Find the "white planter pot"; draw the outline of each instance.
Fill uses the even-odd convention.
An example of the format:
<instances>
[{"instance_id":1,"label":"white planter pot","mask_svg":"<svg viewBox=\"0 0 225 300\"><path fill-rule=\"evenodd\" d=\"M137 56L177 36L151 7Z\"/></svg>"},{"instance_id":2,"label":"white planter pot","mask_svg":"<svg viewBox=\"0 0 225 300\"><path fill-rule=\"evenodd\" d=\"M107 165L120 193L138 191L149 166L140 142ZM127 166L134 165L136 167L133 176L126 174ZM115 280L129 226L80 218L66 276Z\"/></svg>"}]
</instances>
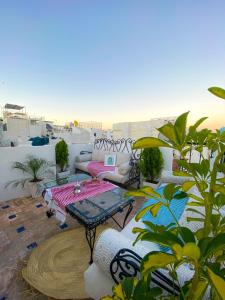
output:
<instances>
[{"instance_id":1,"label":"white planter pot","mask_svg":"<svg viewBox=\"0 0 225 300\"><path fill-rule=\"evenodd\" d=\"M65 171L61 172L58 172L57 175L58 178L61 179L68 177L70 175L70 171Z\"/></svg>"},{"instance_id":2,"label":"white planter pot","mask_svg":"<svg viewBox=\"0 0 225 300\"><path fill-rule=\"evenodd\" d=\"M143 181L142 184L142 186L149 186L153 188L154 189L156 189L160 186L160 182L156 183L146 182L148 181Z\"/></svg>"},{"instance_id":3,"label":"white planter pot","mask_svg":"<svg viewBox=\"0 0 225 300\"><path fill-rule=\"evenodd\" d=\"M30 193L32 197L32 198L36 198L41 196L41 191L40 184L41 186L41 181L37 182L27 182L26 187Z\"/></svg>"}]
</instances>

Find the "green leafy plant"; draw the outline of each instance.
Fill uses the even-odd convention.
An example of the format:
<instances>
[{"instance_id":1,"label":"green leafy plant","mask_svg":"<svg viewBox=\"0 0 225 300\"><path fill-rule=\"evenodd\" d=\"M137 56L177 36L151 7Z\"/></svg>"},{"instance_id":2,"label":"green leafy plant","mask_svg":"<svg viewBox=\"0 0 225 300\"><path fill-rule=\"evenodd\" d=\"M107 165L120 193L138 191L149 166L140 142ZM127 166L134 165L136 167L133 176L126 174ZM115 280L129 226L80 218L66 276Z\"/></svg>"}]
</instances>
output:
<instances>
[{"instance_id":1,"label":"green leafy plant","mask_svg":"<svg viewBox=\"0 0 225 300\"><path fill-rule=\"evenodd\" d=\"M55 147L56 161L57 165L60 167L60 171L63 172L68 164L68 156L69 156L67 143L62 139L62 140L57 143Z\"/></svg>"},{"instance_id":2,"label":"green leafy plant","mask_svg":"<svg viewBox=\"0 0 225 300\"><path fill-rule=\"evenodd\" d=\"M11 181L6 184L6 187L11 186L16 187L21 186L23 189L27 182L31 182L35 183L42 181L43 179L54 175L54 172L52 168L54 164L41 158L39 158L32 156L28 156L26 160L23 162L14 162L12 166L12 169L19 170L28 175L28 177L24 179Z\"/></svg>"},{"instance_id":3,"label":"green leafy plant","mask_svg":"<svg viewBox=\"0 0 225 300\"><path fill-rule=\"evenodd\" d=\"M152 182L156 182L159 177L160 176L163 165L163 159L162 154L159 148L155 147L153 148L147 148L142 151L140 157L140 170L145 180Z\"/></svg>"},{"instance_id":4,"label":"green leafy plant","mask_svg":"<svg viewBox=\"0 0 225 300\"><path fill-rule=\"evenodd\" d=\"M202 299L206 294L209 299L225 299L225 218L222 210L225 204L225 164L223 158L225 151L225 134L218 131L212 132L208 129L199 130L198 128L206 118L201 119L187 129L187 123L188 111L177 118L174 124L168 123L157 130L166 137L167 142L151 137L139 139L134 145L135 150L152 147L168 147L180 152L181 160L177 162L181 168L173 174L188 178L182 185L171 183L165 186L162 195L150 187L145 187L137 191L127 192L130 195L156 199L154 203L142 209L135 217L138 222L149 211L155 218L162 207L166 207L174 219L173 223L166 226L158 225L145 221L145 228L134 228L133 232L138 234L134 243L141 241L153 242L168 248L168 252L159 251L149 252L141 261L141 279L135 279L136 287L139 281L150 282L152 272L158 269L163 269L167 270L171 278L180 288L180 297L165 295L157 296L153 299ZM187 221L190 226L181 227L170 206L172 199L178 201L185 197L189 197L186 210L193 214ZM113 289L113 295L105 299L124 300L135 299L134 294L125 290L122 281L117 288L117 294ZM193 271L193 275L182 287L179 283L177 269L182 265L189 266ZM201 155L201 163L188 162L187 156L193 149ZM214 88L210 91L225 98L224 90L215 90ZM201 224L200 228L191 231L193 221ZM144 285L139 292L149 291L149 285ZM202 150L208 148L208 155ZM129 290L135 289L132 284Z\"/></svg>"}]
</instances>

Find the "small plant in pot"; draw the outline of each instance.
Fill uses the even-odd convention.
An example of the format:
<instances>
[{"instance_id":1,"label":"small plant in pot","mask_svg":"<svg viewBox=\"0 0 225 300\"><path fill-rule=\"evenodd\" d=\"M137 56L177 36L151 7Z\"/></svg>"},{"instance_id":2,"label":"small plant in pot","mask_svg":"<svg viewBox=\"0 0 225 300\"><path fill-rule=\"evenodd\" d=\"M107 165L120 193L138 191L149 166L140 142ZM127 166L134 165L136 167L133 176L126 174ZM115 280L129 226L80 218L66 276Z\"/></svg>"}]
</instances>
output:
<instances>
[{"instance_id":1,"label":"small plant in pot","mask_svg":"<svg viewBox=\"0 0 225 300\"><path fill-rule=\"evenodd\" d=\"M158 185L159 181L159 179L162 169L164 161L163 160L162 154L159 148L157 147L153 147L155 148L148 148L144 149L141 153L140 160L140 170L143 177L143 185L149 185L154 187Z\"/></svg>"},{"instance_id":2,"label":"small plant in pot","mask_svg":"<svg viewBox=\"0 0 225 300\"><path fill-rule=\"evenodd\" d=\"M57 143L55 147L56 163L58 167L57 177L60 179L68 176L70 172L67 170L68 164L68 157L69 155L68 150L68 146L64 139L63 139Z\"/></svg>"},{"instance_id":3,"label":"small plant in pot","mask_svg":"<svg viewBox=\"0 0 225 300\"><path fill-rule=\"evenodd\" d=\"M12 166L12 169L19 170L28 175L29 176L25 178L20 180L14 180L7 183L6 188L10 186L17 187L21 187L28 190L33 198L39 197L40 196L42 191L41 184L40 184L45 178L49 178L54 176L55 174L54 170L51 168L55 166L54 165L54 164L44 159L32 156L28 156L26 160L23 162L14 162Z\"/></svg>"}]
</instances>

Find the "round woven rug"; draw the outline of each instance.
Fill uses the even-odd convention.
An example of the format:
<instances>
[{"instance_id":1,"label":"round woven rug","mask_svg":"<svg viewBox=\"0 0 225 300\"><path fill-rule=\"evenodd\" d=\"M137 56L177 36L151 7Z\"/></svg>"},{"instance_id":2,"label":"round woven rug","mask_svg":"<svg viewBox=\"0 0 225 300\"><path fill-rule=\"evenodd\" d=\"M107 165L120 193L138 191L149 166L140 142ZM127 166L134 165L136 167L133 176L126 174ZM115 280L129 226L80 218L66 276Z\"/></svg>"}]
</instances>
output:
<instances>
[{"instance_id":1,"label":"round woven rug","mask_svg":"<svg viewBox=\"0 0 225 300\"><path fill-rule=\"evenodd\" d=\"M75 229L66 231L58 234L45 241L36 248L33 251L28 261L27 265L22 271L23 278L34 288L43 294L56 299L81 299L88 298L84 289L84 279L83 272L87 269L90 256L90 251L85 236L85 231L83 227L80 227ZM105 226L100 226L98 233L107 228Z\"/></svg>"}]
</instances>

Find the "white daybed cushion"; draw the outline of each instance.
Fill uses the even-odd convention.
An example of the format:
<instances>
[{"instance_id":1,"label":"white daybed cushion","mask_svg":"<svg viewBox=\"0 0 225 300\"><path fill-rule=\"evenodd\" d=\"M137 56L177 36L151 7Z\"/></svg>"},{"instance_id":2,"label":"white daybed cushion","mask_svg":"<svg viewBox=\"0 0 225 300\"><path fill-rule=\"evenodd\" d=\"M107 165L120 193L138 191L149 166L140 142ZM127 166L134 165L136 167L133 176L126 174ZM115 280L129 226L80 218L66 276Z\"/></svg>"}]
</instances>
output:
<instances>
[{"instance_id":1,"label":"white daybed cushion","mask_svg":"<svg viewBox=\"0 0 225 300\"><path fill-rule=\"evenodd\" d=\"M101 269L96 263L92 263L84 273L85 289L86 293L93 299L98 300L103 296L110 295L112 294L112 288L114 284L114 283L113 279L108 277Z\"/></svg>"},{"instance_id":2,"label":"white daybed cushion","mask_svg":"<svg viewBox=\"0 0 225 300\"><path fill-rule=\"evenodd\" d=\"M163 183L169 183L182 184L187 181L191 181L194 179L190 177L176 176L174 176L172 172L163 170L161 174L160 182L161 181Z\"/></svg>"},{"instance_id":3,"label":"white daybed cushion","mask_svg":"<svg viewBox=\"0 0 225 300\"><path fill-rule=\"evenodd\" d=\"M97 150L93 150L92 155L92 159L90 160L95 161L105 162L104 161L106 153L107 154L109 154L109 151Z\"/></svg>"},{"instance_id":4,"label":"white daybed cushion","mask_svg":"<svg viewBox=\"0 0 225 300\"><path fill-rule=\"evenodd\" d=\"M122 164L118 167L118 170L119 174L124 175L128 174L128 173L131 169L131 167L130 162L126 162Z\"/></svg>"},{"instance_id":5,"label":"white daybed cushion","mask_svg":"<svg viewBox=\"0 0 225 300\"><path fill-rule=\"evenodd\" d=\"M111 154L116 154L116 166L118 167L122 164L128 162L130 162L131 156L131 154L130 153L114 152Z\"/></svg>"},{"instance_id":6,"label":"white daybed cushion","mask_svg":"<svg viewBox=\"0 0 225 300\"><path fill-rule=\"evenodd\" d=\"M106 173L102 175L101 174L101 178L103 178L119 183L123 184L129 180L129 176L127 175L122 175L116 172L114 173Z\"/></svg>"},{"instance_id":7,"label":"white daybed cushion","mask_svg":"<svg viewBox=\"0 0 225 300\"><path fill-rule=\"evenodd\" d=\"M93 256L93 260L111 280L110 268L110 264L112 260L118 252L120 249L125 248L131 249L142 257L146 255L149 251L149 249L147 249L140 243L137 245L133 246L133 240L131 240L127 238L121 233L116 230L112 229L108 229L103 231L96 242ZM154 251L154 249L151 250Z\"/></svg>"},{"instance_id":8,"label":"white daybed cushion","mask_svg":"<svg viewBox=\"0 0 225 300\"><path fill-rule=\"evenodd\" d=\"M87 167L90 162L91 161L86 161L84 162L76 162L75 164L75 168L76 168L85 172L89 172L88 171Z\"/></svg>"},{"instance_id":9,"label":"white daybed cushion","mask_svg":"<svg viewBox=\"0 0 225 300\"><path fill-rule=\"evenodd\" d=\"M110 180L111 180L115 182L123 184L128 181L129 177L128 175L122 175L117 172L113 173L104 173L100 176L103 180L104 178ZM87 172L89 172L88 171L87 167L90 161L87 161L83 162L76 162L74 167L82 171Z\"/></svg>"},{"instance_id":10,"label":"white daybed cushion","mask_svg":"<svg viewBox=\"0 0 225 300\"><path fill-rule=\"evenodd\" d=\"M91 152L90 154L85 154L76 156L75 161L78 162L82 162L91 161L92 157L92 156Z\"/></svg>"},{"instance_id":11,"label":"white daybed cushion","mask_svg":"<svg viewBox=\"0 0 225 300\"><path fill-rule=\"evenodd\" d=\"M116 152L110 151L98 150L94 149L92 153L92 160L95 161L99 161L104 162L105 156L107 154L117 155L116 156L116 165L117 167L122 164L130 161L131 155L130 153Z\"/></svg>"}]
</instances>

